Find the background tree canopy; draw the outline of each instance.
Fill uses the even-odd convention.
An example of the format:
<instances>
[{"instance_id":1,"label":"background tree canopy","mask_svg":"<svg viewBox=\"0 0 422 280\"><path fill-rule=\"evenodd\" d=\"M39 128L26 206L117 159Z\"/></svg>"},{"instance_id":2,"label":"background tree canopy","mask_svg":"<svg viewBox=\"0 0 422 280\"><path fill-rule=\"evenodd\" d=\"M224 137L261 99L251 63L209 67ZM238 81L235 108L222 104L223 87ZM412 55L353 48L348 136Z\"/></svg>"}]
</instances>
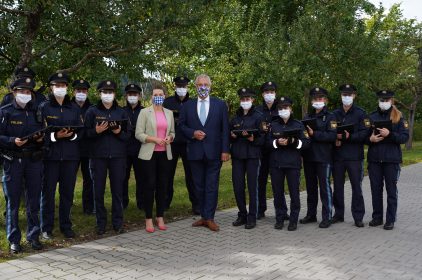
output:
<instances>
[{"instance_id":1,"label":"background tree canopy","mask_svg":"<svg viewBox=\"0 0 422 280\"><path fill-rule=\"evenodd\" d=\"M35 70L39 84L45 82L49 74L58 71L67 71L74 79L82 77L91 81L95 85L100 79L109 78L117 80L122 89L128 81L143 82L153 77L171 86L171 77L184 74L191 78L202 72L209 74L213 81L213 94L225 98L232 110L237 107L236 90L247 85L257 90L264 81L273 80L279 84L279 94L291 96L295 101L295 117L300 118L308 109L307 91L317 85L327 88L330 93L330 108L339 106L338 85L342 83L353 83L358 86L358 104L371 112L376 106L374 92L382 88L393 89L397 94L398 105L409 119L412 129L414 120L422 120L422 110L417 105L422 97L422 23L403 18L399 5L395 6L386 14L382 6L378 7L365 0L283 0L277 1L259 0L174 0L170 1L98 0L36 0L30 1L2 0L0 6L0 81L3 86L9 84L14 69L18 66L29 66Z\"/></svg>"}]
</instances>

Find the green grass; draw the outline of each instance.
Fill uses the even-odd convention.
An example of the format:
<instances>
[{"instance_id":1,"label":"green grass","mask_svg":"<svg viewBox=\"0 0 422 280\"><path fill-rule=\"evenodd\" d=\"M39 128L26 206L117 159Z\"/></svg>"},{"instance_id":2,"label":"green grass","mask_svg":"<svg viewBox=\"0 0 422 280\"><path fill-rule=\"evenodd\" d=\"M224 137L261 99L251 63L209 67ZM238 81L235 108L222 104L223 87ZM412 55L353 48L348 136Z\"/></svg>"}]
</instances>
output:
<instances>
[{"instance_id":1,"label":"green grass","mask_svg":"<svg viewBox=\"0 0 422 280\"><path fill-rule=\"evenodd\" d=\"M45 243L47 249L52 249L64 247L92 240L98 238L95 233L95 216L87 216L83 214L81 200L82 193L81 184L81 176L78 176L75 192L74 205L72 209L72 220L74 224L74 229L79 236L75 239L70 241L64 239L58 229L58 224L57 217L55 223L54 240ZM171 209L164 215L167 222L178 220L191 216L191 207L184 181L182 163L179 161L175 179L175 191ZM25 211L22 206L19 214L22 233L22 241L25 253L18 256L13 256L8 253L8 242L5 235L5 221L3 213L5 206L2 191L0 193L0 262L34 253L25 242L26 219ZM236 206L232 187L231 174L231 161L223 165L221 172L218 205L218 209L226 209ZM134 180L132 175L130 182L130 203L124 214L125 228L130 231L144 228L144 213L136 208ZM403 165L407 165L419 162L422 162L422 142L415 142L412 150L409 151L403 150ZM106 197L106 208L111 212L111 196L109 188L107 186ZM267 186L267 193L268 197L272 197L270 182ZM109 222L108 233L104 236L109 236L114 234ZM301 189L305 189L305 183L302 175L301 180ZM58 215L58 204L56 204L56 218ZM56 200L59 198L57 193ZM111 219L109 214L108 221Z\"/></svg>"}]
</instances>

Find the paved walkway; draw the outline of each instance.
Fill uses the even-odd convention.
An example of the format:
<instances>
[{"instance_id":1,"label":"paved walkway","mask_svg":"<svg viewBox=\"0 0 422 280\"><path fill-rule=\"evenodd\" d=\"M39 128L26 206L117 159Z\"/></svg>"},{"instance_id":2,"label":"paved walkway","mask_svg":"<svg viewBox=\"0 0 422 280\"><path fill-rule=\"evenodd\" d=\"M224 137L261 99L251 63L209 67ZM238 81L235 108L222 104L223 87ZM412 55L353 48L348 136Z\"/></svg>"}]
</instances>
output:
<instances>
[{"instance_id":1,"label":"paved walkway","mask_svg":"<svg viewBox=\"0 0 422 280\"><path fill-rule=\"evenodd\" d=\"M363 185L366 199L367 214L365 218L366 228L359 229L353 226L353 221L348 210L345 218L346 222L327 229L319 229L316 224L299 226L297 232L279 231L273 229L273 208L268 211L269 217L259 222L256 229L234 228L231 224L237 213L235 209L218 212L215 219L221 224L221 232L215 233L203 228L191 228L192 218L169 224L169 231L148 234L143 230L103 239L62 249L55 250L0 264L0 279L164 279L358 279L422 279L422 213L421 209L422 191L422 163L403 168L399 184L399 205L398 222L394 231L384 231L382 227L370 228L366 225L370 218L371 208L368 177L365 177ZM347 208L350 208L350 188L346 188ZM306 194L302 193L302 203L305 207ZM302 206L301 217L306 212Z\"/></svg>"}]
</instances>

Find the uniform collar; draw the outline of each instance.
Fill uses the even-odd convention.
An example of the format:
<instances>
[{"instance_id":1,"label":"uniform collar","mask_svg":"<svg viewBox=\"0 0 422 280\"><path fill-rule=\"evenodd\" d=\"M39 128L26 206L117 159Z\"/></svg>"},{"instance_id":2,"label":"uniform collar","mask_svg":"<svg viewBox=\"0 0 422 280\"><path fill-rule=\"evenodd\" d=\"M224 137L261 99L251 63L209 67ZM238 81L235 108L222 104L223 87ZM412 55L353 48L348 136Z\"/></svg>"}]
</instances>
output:
<instances>
[{"instance_id":1,"label":"uniform collar","mask_svg":"<svg viewBox=\"0 0 422 280\"><path fill-rule=\"evenodd\" d=\"M61 105L57 102L56 97L55 98L54 94L49 94L49 100L51 105L59 107L61 106L70 107L71 105L71 100L69 96L70 95L65 95L63 102L63 104Z\"/></svg>"},{"instance_id":2,"label":"uniform collar","mask_svg":"<svg viewBox=\"0 0 422 280\"><path fill-rule=\"evenodd\" d=\"M246 115L244 115L244 111L242 107L239 107L236 112L236 115L240 117L247 116L251 116L255 111L255 107L253 104L252 107L251 107Z\"/></svg>"},{"instance_id":3,"label":"uniform collar","mask_svg":"<svg viewBox=\"0 0 422 280\"><path fill-rule=\"evenodd\" d=\"M12 104L15 109L20 110L29 110L33 109L34 102L32 101L34 100L29 101L25 106L24 108L20 107L17 103L15 99L13 99Z\"/></svg>"},{"instance_id":4,"label":"uniform collar","mask_svg":"<svg viewBox=\"0 0 422 280\"><path fill-rule=\"evenodd\" d=\"M266 111L273 111L277 109L277 105L278 103L277 99L275 100L274 101L270 109L268 107L266 102L264 100L263 103L263 110Z\"/></svg>"},{"instance_id":5,"label":"uniform collar","mask_svg":"<svg viewBox=\"0 0 422 280\"><path fill-rule=\"evenodd\" d=\"M84 103L82 107L80 108L87 108L91 106L92 104L88 98L87 98ZM76 101L75 97L73 97L72 99L72 103L73 102L79 106L79 105Z\"/></svg>"},{"instance_id":6,"label":"uniform collar","mask_svg":"<svg viewBox=\"0 0 422 280\"><path fill-rule=\"evenodd\" d=\"M132 109L131 103L130 105L127 101L126 103L126 107L131 110L136 110L141 108L141 104L140 101L138 101L136 106L133 108Z\"/></svg>"},{"instance_id":7,"label":"uniform collar","mask_svg":"<svg viewBox=\"0 0 422 280\"><path fill-rule=\"evenodd\" d=\"M179 103L183 103L188 101L189 99L189 93L188 91L183 100L180 98L180 95L179 97L175 91L175 95L174 93L175 98Z\"/></svg>"},{"instance_id":8,"label":"uniform collar","mask_svg":"<svg viewBox=\"0 0 422 280\"><path fill-rule=\"evenodd\" d=\"M100 99L97 104L97 107L101 110L110 110L115 109L118 105L116 101L117 100L113 100L113 103L111 107L109 108L111 109L107 109L104 105Z\"/></svg>"}]
</instances>

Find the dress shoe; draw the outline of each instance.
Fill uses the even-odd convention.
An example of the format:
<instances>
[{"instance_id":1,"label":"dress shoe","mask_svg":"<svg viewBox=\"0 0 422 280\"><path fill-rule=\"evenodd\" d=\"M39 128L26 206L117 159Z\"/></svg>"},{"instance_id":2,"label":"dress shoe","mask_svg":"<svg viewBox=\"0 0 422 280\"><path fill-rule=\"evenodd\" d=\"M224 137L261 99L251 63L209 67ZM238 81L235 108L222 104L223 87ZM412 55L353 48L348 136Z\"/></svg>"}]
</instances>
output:
<instances>
[{"instance_id":1,"label":"dress shoe","mask_svg":"<svg viewBox=\"0 0 422 280\"><path fill-rule=\"evenodd\" d=\"M331 221L329 220L324 220L320 222L319 227L320 228L327 228L331 226Z\"/></svg>"},{"instance_id":2,"label":"dress shoe","mask_svg":"<svg viewBox=\"0 0 422 280\"><path fill-rule=\"evenodd\" d=\"M331 221L332 224L344 222L344 218L337 216L333 216L333 217Z\"/></svg>"},{"instance_id":3,"label":"dress shoe","mask_svg":"<svg viewBox=\"0 0 422 280\"><path fill-rule=\"evenodd\" d=\"M241 226L246 224L246 218L244 217L238 216L236 220L231 224L234 226Z\"/></svg>"},{"instance_id":4,"label":"dress shoe","mask_svg":"<svg viewBox=\"0 0 422 280\"><path fill-rule=\"evenodd\" d=\"M106 232L107 231L103 228L97 228L96 233L98 235L104 235Z\"/></svg>"},{"instance_id":5,"label":"dress shoe","mask_svg":"<svg viewBox=\"0 0 422 280\"><path fill-rule=\"evenodd\" d=\"M256 227L256 222L254 221L248 221L245 225L245 229L252 229Z\"/></svg>"},{"instance_id":6,"label":"dress shoe","mask_svg":"<svg viewBox=\"0 0 422 280\"><path fill-rule=\"evenodd\" d=\"M121 228L113 228L114 230L117 234L121 234L125 233L125 229L124 231L123 227L119 227Z\"/></svg>"},{"instance_id":7,"label":"dress shoe","mask_svg":"<svg viewBox=\"0 0 422 280\"><path fill-rule=\"evenodd\" d=\"M258 213L257 215L257 219L259 220L265 218L265 214L263 211L262 213Z\"/></svg>"},{"instance_id":8,"label":"dress shoe","mask_svg":"<svg viewBox=\"0 0 422 280\"><path fill-rule=\"evenodd\" d=\"M63 230L62 232L65 238L72 239L70 238L75 238L76 234L75 233L72 229L66 229L68 230Z\"/></svg>"},{"instance_id":9,"label":"dress shoe","mask_svg":"<svg viewBox=\"0 0 422 280\"><path fill-rule=\"evenodd\" d=\"M361 221L355 221L355 226L358 227L364 227L364 223Z\"/></svg>"},{"instance_id":10,"label":"dress shoe","mask_svg":"<svg viewBox=\"0 0 422 280\"><path fill-rule=\"evenodd\" d=\"M28 240L28 241L31 245L32 249L37 250L41 250L43 249L43 245L41 243L38 238L31 240Z\"/></svg>"},{"instance_id":11,"label":"dress shoe","mask_svg":"<svg viewBox=\"0 0 422 280\"><path fill-rule=\"evenodd\" d=\"M11 253L16 254L20 253L22 252L22 248L20 244L18 243L11 243L10 245L10 249Z\"/></svg>"},{"instance_id":12,"label":"dress shoe","mask_svg":"<svg viewBox=\"0 0 422 280\"><path fill-rule=\"evenodd\" d=\"M298 223L290 222L288 226L288 231L295 231L297 228L297 224Z\"/></svg>"},{"instance_id":13,"label":"dress shoe","mask_svg":"<svg viewBox=\"0 0 422 280\"><path fill-rule=\"evenodd\" d=\"M52 240L53 238L52 232L42 232L42 238L46 240Z\"/></svg>"},{"instance_id":14,"label":"dress shoe","mask_svg":"<svg viewBox=\"0 0 422 280\"><path fill-rule=\"evenodd\" d=\"M194 227L207 226L207 224L206 219L205 221L202 217L201 219L197 220L193 223L192 222L192 227Z\"/></svg>"},{"instance_id":15,"label":"dress shoe","mask_svg":"<svg viewBox=\"0 0 422 280\"><path fill-rule=\"evenodd\" d=\"M387 222L385 223L383 228L386 230L392 230L394 227L394 223L390 222Z\"/></svg>"},{"instance_id":16,"label":"dress shoe","mask_svg":"<svg viewBox=\"0 0 422 280\"><path fill-rule=\"evenodd\" d=\"M383 221L381 220L373 219L369 222L369 226L374 227L378 226L383 224Z\"/></svg>"},{"instance_id":17,"label":"dress shoe","mask_svg":"<svg viewBox=\"0 0 422 280\"><path fill-rule=\"evenodd\" d=\"M302 224L315 223L317 222L317 218L314 216L305 216L302 220L301 218L299 222Z\"/></svg>"},{"instance_id":18,"label":"dress shoe","mask_svg":"<svg viewBox=\"0 0 422 280\"><path fill-rule=\"evenodd\" d=\"M211 219L206 221L207 225L208 228L212 231L219 231L219 226L214 222L215 221Z\"/></svg>"},{"instance_id":19,"label":"dress shoe","mask_svg":"<svg viewBox=\"0 0 422 280\"><path fill-rule=\"evenodd\" d=\"M162 231L167 230L167 227L164 223L164 221L162 225L159 224L157 219L156 218L156 223L158 228L160 229L158 230L164 230Z\"/></svg>"},{"instance_id":20,"label":"dress shoe","mask_svg":"<svg viewBox=\"0 0 422 280\"><path fill-rule=\"evenodd\" d=\"M277 221L274 226L275 229L279 230L283 229L284 225L284 220L282 221Z\"/></svg>"}]
</instances>

